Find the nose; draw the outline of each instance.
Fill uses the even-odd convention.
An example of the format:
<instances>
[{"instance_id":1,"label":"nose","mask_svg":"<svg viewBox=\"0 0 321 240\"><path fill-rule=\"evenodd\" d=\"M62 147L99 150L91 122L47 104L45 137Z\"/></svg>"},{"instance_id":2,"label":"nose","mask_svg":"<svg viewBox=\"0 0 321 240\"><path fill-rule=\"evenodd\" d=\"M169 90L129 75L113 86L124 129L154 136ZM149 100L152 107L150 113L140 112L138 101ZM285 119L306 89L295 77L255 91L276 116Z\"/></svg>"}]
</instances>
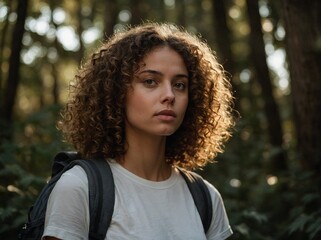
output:
<instances>
[{"instance_id":1,"label":"nose","mask_svg":"<svg viewBox=\"0 0 321 240\"><path fill-rule=\"evenodd\" d=\"M174 93L171 85L165 85L163 89L161 98L161 102L167 104L172 104L170 105L174 104L175 100L175 95Z\"/></svg>"}]
</instances>

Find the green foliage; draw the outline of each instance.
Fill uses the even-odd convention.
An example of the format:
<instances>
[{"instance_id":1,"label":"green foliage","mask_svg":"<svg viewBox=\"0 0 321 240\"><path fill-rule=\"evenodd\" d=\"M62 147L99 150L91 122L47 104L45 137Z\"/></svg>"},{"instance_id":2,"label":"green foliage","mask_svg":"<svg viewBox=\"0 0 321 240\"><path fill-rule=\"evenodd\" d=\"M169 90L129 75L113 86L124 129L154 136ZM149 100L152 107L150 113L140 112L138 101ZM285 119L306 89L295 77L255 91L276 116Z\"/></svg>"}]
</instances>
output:
<instances>
[{"instance_id":1,"label":"green foliage","mask_svg":"<svg viewBox=\"0 0 321 240\"><path fill-rule=\"evenodd\" d=\"M1 197L0 210L0 233L1 239L16 239L18 228L26 221L28 209L33 203L41 190L50 176L52 160L55 153L62 149L66 149L66 146L61 142L60 137L55 127L55 123L59 108L58 105L46 108L40 112L31 115L25 120L15 126L16 131L15 136L15 140L11 142L2 142L0 149L0 193Z\"/></svg>"},{"instance_id":2,"label":"green foliage","mask_svg":"<svg viewBox=\"0 0 321 240\"><path fill-rule=\"evenodd\" d=\"M243 119L238 122L234 136L227 145L225 153L219 156L216 163L205 168L201 174L205 176L209 181L213 183L222 195L229 218L234 234L230 239L259 240L289 239L300 240L304 239L311 240L320 239L321 233L321 192L320 188L321 184L320 177L305 171L296 163L298 159L292 159L293 162L289 162L289 170L285 172L275 172L273 176L266 171L266 167L269 163L274 151L280 151L268 147L264 136L259 133L255 134L256 121L248 121ZM250 132L252 133L248 136L243 132Z\"/></svg>"},{"instance_id":3,"label":"green foliage","mask_svg":"<svg viewBox=\"0 0 321 240\"><path fill-rule=\"evenodd\" d=\"M292 185L294 193L296 205L291 209L290 214L290 221L289 225L286 230L289 235L294 236L303 236L307 239L320 239L321 235L321 192L320 188L321 184L321 180L319 176L314 176L314 174L310 172L305 172L301 173L298 173Z\"/></svg>"}]
</instances>

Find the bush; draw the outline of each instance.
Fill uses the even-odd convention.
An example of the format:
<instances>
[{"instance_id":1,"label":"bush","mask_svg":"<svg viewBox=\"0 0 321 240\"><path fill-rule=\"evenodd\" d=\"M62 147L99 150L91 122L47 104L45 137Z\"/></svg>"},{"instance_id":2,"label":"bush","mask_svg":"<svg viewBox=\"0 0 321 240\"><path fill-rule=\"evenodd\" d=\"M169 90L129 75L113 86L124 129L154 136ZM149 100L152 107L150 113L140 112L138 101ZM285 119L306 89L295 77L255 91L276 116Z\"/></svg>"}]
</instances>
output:
<instances>
[{"instance_id":1,"label":"bush","mask_svg":"<svg viewBox=\"0 0 321 240\"><path fill-rule=\"evenodd\" d=\"M65 144L61 142L60 136L55 127L56 118L58 115L59 106L52 106L30 116L25 120L14 126L15 132L13 142L6 141L2 141L0 148L0 183L1 181L0 190L1 197L0 208L0 233L1 239L16 239L19 227L26 221L29 208L33 203L41 190L50 176L52 160L55 153L60 150L68 148Z\"/></svg>"}]
</instances>

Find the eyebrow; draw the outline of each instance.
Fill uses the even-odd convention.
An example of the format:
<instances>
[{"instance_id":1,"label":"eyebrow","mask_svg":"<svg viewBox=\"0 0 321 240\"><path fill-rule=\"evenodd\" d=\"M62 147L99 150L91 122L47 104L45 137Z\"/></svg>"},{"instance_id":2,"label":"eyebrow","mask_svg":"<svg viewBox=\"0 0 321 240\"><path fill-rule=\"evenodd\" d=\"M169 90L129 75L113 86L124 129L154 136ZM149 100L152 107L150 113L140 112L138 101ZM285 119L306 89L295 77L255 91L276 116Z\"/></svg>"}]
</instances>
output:
<instances>
[{"instance_id":1,"label":"eyebrow","mask_svg":"<svg viewBox=\"0 0 321 240\"><path fill-rule=\"evenodd\" d=\"M147 70L144 70L138 73L140 74L145 73L149 73L157 75L163 76L163 73L160 72L155 70L145 69ZM189 78L188 75L184 74L178 74L174 76L176 77L187 78L187 79Z\"/></svg>"}]
</instances>

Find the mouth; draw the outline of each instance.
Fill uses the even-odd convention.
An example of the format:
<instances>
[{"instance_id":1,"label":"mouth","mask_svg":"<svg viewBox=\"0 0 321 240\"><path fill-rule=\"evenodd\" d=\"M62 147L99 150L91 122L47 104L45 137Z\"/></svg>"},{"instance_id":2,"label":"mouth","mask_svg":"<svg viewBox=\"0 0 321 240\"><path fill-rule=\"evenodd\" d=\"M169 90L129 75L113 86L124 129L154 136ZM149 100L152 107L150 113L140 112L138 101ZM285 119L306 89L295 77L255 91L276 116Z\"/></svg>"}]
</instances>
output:
<instances>
[{"instance_id":1,"label":"mouth","mask_svg":"<svg viewBox=\"0 0 321 240\"><path fill-rule=\"evenodd\" d=\"M167 116L171 117L176 118L176 115L174 111L170 110L163 110L155 114L157 116Z\"/></svg>"}]
</instances>

